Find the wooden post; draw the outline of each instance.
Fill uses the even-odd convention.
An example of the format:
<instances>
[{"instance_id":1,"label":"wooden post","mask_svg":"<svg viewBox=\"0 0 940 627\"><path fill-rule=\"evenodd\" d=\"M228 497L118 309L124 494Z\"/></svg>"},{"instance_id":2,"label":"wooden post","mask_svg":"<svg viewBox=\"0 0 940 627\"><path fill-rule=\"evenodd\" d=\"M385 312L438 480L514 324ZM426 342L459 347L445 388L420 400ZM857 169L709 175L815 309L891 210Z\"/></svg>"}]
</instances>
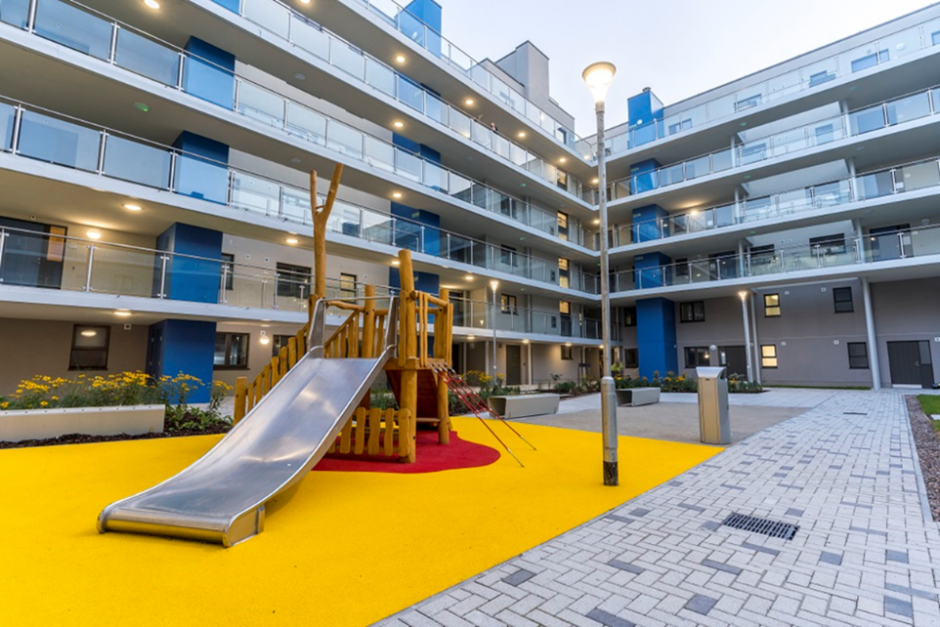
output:
<instances>
[{"instance_id":1,"label":"wooden post","mask_svg":"<svg viewBox=\"0 0 940 627\"><path fill-rule=\"evenodd\" d=\"M336 164L326 200L323 205L317 205L316 187L317 183L317 174L314 170L310 172L310 192L314 234L315 287L314 292L317 299L326 298L326 227L338 190L343 170L343 165ZM308 315L312 318L313 310L311 305Z\"/></svg>"},{"instance_id":2,"label":"wooden post","mask_svg":"<svg viewBox=\"0 0 940 627\"><path fill-rule=\"evenodd\" d=\"M416 422L417 410L418 377L417 366L417 346L415 284L411 254L411 250L400 250L399 261L401 291L399 295L400 301L400 334L398 347L399 353L399 364L402 369L400 390L399 406L403 413L410 417L410 421L406 421L405 431L399 433L399 440L414 437L411 426Z\"/></svg>"},{"instance_id":3,"label":"wooden post","mask_svg":"<svg viewBox=\"0 0 940 627\"><path fill-rule=\"evenodd\" d=\"M443 360L445 364L449 365L448 355L451 349L451 342L449 320L449 315L452 305L446 307L438 306L438 312L435 317L435 331L434 356L436 360ZM449 407L449 390L443 376L437 376L437 408L439 439L439 444L445 445L449 443L450 424ZM439 298L444 301L449 301L450 295L450 289L442 288L439 293Z\"/></svg>"},{"instance_id":4,"label":"wooden post","mask_svg":"<svg viewBox=\"0 0 940 627\"><path fill-rule=\"evenodd\" d=\"M245 416L247 407L248 386L247 377L239 377L236 379L235 392L235 404L233 412L233 424L237 424Z\"/></svg>"},{"instance_id":5,"label":"wooden post","mask_svg":"<svg viewBox=\"0 0 940 627\"><path fill-rule=\"evenodd\" d=\"M297 341L297 337L291 337L288 341L288 367L292 368L295 366L298 359Z\"/></svg>"},{"instance_id":6,"label":"wooden post","mask_svg":"<svg viewBox=\"0 0 940 627\"><path fill-rule=\"evenodd\" d=\"M374 300L376 289L374 285L365 285L365 313L363 327L363 335L361 356L364 358L374 358L378 356L375 353L375 302Z\"/></svg>"}]
</instances>

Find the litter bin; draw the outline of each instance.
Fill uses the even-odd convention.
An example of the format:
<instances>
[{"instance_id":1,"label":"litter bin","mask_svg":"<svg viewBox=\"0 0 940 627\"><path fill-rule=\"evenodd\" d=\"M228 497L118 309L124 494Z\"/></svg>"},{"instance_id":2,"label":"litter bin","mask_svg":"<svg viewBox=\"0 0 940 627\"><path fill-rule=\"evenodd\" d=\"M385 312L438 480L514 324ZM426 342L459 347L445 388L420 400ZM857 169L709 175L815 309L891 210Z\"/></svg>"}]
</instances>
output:
<instances>
[{"instance_id":1,"label":"litter bin","mask_svg":"<svg viewBox=\"0 0 940 627\"><path fill-rule=\"evenodd\" d=\"M703 443L727 445L731 443L731 434L729 412L728 385L725 367L697 367L696 372L698 379L698 395L700 426L700 438Z\"/></svg>"}]
</instances>

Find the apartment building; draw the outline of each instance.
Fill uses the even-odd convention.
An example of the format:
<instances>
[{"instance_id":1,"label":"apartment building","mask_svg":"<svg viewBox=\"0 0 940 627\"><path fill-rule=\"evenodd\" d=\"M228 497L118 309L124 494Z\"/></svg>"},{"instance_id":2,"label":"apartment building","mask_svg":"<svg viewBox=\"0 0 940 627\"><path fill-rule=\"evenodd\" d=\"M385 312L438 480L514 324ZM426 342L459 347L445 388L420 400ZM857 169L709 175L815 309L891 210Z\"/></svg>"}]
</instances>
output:
<instances>
[{"instance_id":1,"label":"apartment building","mask_svg":"<svg viewBox=\"0 0 940 627\"><path fill-rule=\"evenodd\" d=\"M495 340L498 370L513 384L600 374L601 358L595 139L574 134L574 120L551 98L549 59L529 41L497 60L475 60L441 34L442 8L432 0L416 0L403 8L390 0L0 0L0 346L0 395L26 376L134 370L228 381L257 372L305 320L312 268L309 170L319 172L319 198L335 163L344 164L343 184L327 230L330 296L355 297L368 282L393 291L399 283L394 257L399 247L413 250L419 290L450 289L457 306L454 354L458 370L490 370ZM716 346L729 369L773 384L924 385L938 377L931 364L940 360L940 236L935 196L940 186L937 81L940 7L931 7L666 108L647 90L626 102L630 123L608 131L613 360L634 376L690 372Z\"/></svg>"}]
</instances>

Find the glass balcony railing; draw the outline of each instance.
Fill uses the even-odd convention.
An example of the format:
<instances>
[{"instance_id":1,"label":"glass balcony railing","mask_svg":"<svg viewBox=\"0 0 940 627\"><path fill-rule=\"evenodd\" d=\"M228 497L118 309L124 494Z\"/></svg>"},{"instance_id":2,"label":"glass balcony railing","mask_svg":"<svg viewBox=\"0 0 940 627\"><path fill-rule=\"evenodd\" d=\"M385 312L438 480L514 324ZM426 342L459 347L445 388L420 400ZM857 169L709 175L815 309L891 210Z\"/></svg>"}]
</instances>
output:
<instances>
[{"instance_id":1,"label":"glass balcony railing","mask_svg":"<svg viewBox=\"0 0 940 627\"><path fill-rule=\"evenodd\" d=\"M627 132L609 139L606 148L611 157L645 144L696 129L708 123L731 117L762 105L771 103L877 66L892 62L940 44L940 17L881 37L834 56L820 60L699 105L687 108L667 107L664 119L640 122ZM592 148L581 155L596 153L596 143L592 143Z\"/></svg>"},{"instance_id":2,"label":"glass balcony railing","mask_svg":"<svg viewBox=\"0 0 940 627\"><path fill-rule=\"evenodd\" d=\"M377 138L238 77L201 58L152 40L126 26L90 13L65 0L34 0L37 4L35 21L30 30L38 35L180 90L205 89L206 84L213 84L213 92L196 94L205 100L281 131L288 135L359 161L369 166L449 196L454 200L494 213L558 238L558 216L515 197L500 192L382 139ZM569 221L568 241L580 245L584 232L573 218Z\"/></svg>"},{"instance_id":3,"label":"glass balcony railing","mask_svg":"<svg viewBox=\"0 0 940 627\"><path fill-rule=\"evenodd\" d=\"M923 161L895 166L843 179L743 200L736 204L732 203L646 221L634 222L628 232L618 229L616 236L624 239L612 242L613 247L719 229L739 224L759 222L891 195L897 195L929 188L940 188L940 162L936 157Z\"/></svg>"},{"instance_id":4,"label":"glass balcony railing","mask_svg":"<svg viewBox=\"0 0 940 627\"><path fill-rule=\"evenodd\" d=\"M301 225L312 225L309 192L165 146L149 144L117 134L110 130L81 125L32 108L0 101L0 138L2 149L14 154L227 206ZM576 271L572 265L565 269L557 262L521 254L513 250L342 201L336 201L327 229L337 234L412 250L467 265L468 272L478 268L590 293L597 293L596 277Z\"/></svg>"},{"instance_id":5,"label":"glass balcony railing","mask_svg":"<svg viewBox=\"0 0 940 627\"><path fill-rule=\"evenodd\" d=\"M754 248L742 255L735 254L652 267L617 273L612 289L619 291L646 290L665 287L713 283L744 278L758 278L781 274L830 268L851 266L940 255L940 225L900 230L887 233L873 233L861 239L847 238L841 235L828 238L825 242L784 248L766 247Z\"/></svg>"},{"instance_id":6,"label":"glass balcony railing","mask_svg":"<svg viewBox=\"0 0 940 627\"><path fill-rule=\"evenodd\" d=\"M573 131L533 104L521 94L499 78L413 14L392 0L357 0L392 28L402 33L421 47L440 59L450 68L469 79L481 89L494 96L507 107L529 121L532 126L539 129L559 143L573 149L580 141ZM248 3L252 0L241 0Z\"/></svg>"},{"instance_id":7,"label":"glass balcony railing","mask_svg":"<svg viewBox=\"0 0 940 627\"><path fill-rule=\"evenodd\" d=\"M472 141L481 148L525 170L531 174L579 198L583 195L581 181L508 139L399 73L393 68L352 45L277 0L241 0L240 15L276 36L314 55L358 81L405 105L413 112L421 115Z\"/></svg>"},{"instance_id":8,"label":"glass balcony railing","mask_svg":"<svg viewBox=\"0 0 940 627\"><path fill-rule=\"evenodd\" d=\"M940 110L940 90L933 88L799 127L709 154L616 181L610 184L609 196L613 200L664 188L733 169L788 155L889 127L901 125L937 114Z\"/></svg>"},{"instance_id":9,"label":"glass balcony railing","mask_svg":"<svg viewBox=\"0 0 940 627\"><path fill-rule=\"evenodd\" d=\"M253 308L292 312L306 312L313 279L311 273L278 271L273 268L94 240L0 226L0 286L37 288L163 300L180 300L242 308ZM496 330L599 340L600 322L589 318L567 322L556 312L514 308L496 311ZM455 325L484 330L493 330L494 319L491 304L463 299L455 299ZM356 285L352 291L347 283L338 279L327 278L327 298L336 299L362 295L362 285ZM379 286L380 293L387 294L392 288Z\"/></svg>"}]
</instances>

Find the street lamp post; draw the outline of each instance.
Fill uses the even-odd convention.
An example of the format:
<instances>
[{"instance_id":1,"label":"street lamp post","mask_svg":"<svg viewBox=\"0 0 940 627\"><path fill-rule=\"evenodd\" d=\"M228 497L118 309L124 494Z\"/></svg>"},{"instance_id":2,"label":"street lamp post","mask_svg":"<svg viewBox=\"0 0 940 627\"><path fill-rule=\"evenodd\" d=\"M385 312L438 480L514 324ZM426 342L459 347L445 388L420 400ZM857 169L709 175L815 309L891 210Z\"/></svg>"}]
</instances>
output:
<instances>
[{"instance_id":1,"label":"street lamp post","mask_svg":"<svg viewBox=\"0 0 940 627\"><path fill-rule=\"evenodd\" d=\"M497 383L498 368L497 365L497 289L500 281L494 279L490 281L490 285L493 294L492 299L492 313L493 335L493 349L492 353L493 363L493 367L492 374L494 387Z\"/></svg>"},{"instance_id":2,"label":"street lamp post","mask_svg":"<svg viewBox=\"0 0 940 627\"><path fill-rule=\"evenodd\" d=\"M742 312L744 331L745 336L746 354L747 378L748 382L754 382L754 372L752 346L747 304L749 293L746 289L738 292L742 305Z\"/></svg>"},{"instance_id":3,"label":"street lamp post","mask_svg":"<svg viewBox=\"0 0 940 627\"><path fill-rule=\"evenodd\" d=\"M616 72L615 66L607 62L597 62L585 69L582 75L594 98L597 118L597 141L600 233L600 258L601 270L600 285L602 306L603 369L601 383L601 407L603 446L603 468L604 484L610 486L619 485L618 450L616 415L616 396L614 380L611 375L610 310L609 283L608 238L605 138L604 134L605 118L605 98Z\"/></svg>"}]
</instances>

